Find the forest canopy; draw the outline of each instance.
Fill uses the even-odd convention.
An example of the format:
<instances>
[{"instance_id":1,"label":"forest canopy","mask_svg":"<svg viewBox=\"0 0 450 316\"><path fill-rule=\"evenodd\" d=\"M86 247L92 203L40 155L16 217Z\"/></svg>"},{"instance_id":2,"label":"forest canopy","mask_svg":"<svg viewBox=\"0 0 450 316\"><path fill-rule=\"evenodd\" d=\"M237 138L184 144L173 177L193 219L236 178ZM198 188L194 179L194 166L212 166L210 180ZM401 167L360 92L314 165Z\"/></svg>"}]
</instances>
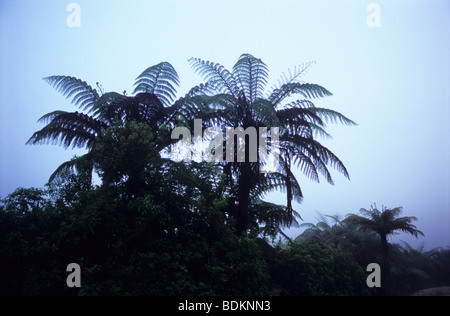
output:
<instances>
[{"instance_id":1,"label":"forest canopy","mask_svg":"<svg viewBox=\"0 0 450 316\"><path fill-rule=\"evenodd\" d=\"M423 288L450 284L450 251L443 249L428 251L414 249L407 245L389 245L387 236L400 229L419 237L421 233L413 223L417 218L401 216L402 208L362 209L361 215L349 214L345 219L319 214L318 223L301 223L301 211L294 209L294 202L300 203L304 197L298 180L299 176L315 181L322 179L334 185L330 167L350 180L350 175L344 163L330 150L320 143L321 138L330 136L326 131L327 124L337 122L351 127L357 124L334 110L318 107L312 102L333 94L320 85L301 81L311 63L306 63L282 76L277 86L267 90L269 71L264 61L244 53L230 71L220 64L196 58L190 60L192 67L205 81L177 100L176 95L180 80L173 66L167 61L148 68L137 77L133 94L103 91L98 82L95 88L80 79L68 76L53 76L43 79L79 108L79 112L54 111L45 115L39 120L46 125L30 137L28 144L56 144L68 148L83 148L86 153L61 164L51 176L45 188L20 188L0 201L0 295L382 295L405 295ZM270 152L278 154L278 169L262 173L266 163L258 149L255 162L249 159L252 152L247 138L235 141L233 155L217 161L175 161L170 158L178 141L170 135L176 127L192 132L191 147L195 142L195 120L201 119L201 130L216 128L224 132L222 142L227 140L226 127L259 128L279 127L279 135L268 132L265 136ZM381 289L367 287L366 266L373 262L381 263L385 284ZM68 288L66 283L68 263L79 263L83 272L81 288ZM302 225L306 230L294 240L284 235L282 228ZM276 204L265 199L275 189L285 193L285 204ZM241 142L245 160L240 162L237 156Z\"/></svg>"}]
</instances>

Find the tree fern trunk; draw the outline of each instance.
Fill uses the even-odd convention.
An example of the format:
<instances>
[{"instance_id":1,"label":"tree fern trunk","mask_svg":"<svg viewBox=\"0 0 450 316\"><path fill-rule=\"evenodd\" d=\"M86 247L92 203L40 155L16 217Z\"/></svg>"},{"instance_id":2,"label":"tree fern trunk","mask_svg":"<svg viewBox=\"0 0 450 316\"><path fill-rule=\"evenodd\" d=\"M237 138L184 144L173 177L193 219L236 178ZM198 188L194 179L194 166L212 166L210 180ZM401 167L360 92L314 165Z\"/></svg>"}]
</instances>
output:
<instances>
[{"instance_id":1,"label":"tree fern trunk","mask_svg":"<svg viewBox=\"0 0 450 316\"><path fill-rule=\"evenodd\" d=\"M237 232L239 236L247 229L248 225L248 210L250 202L250 186L251 170L249 162L243 162L241 166L241 171L238 182L239 187L238 190L238 202L237 225Z\"/></svg>"}]
</instances>

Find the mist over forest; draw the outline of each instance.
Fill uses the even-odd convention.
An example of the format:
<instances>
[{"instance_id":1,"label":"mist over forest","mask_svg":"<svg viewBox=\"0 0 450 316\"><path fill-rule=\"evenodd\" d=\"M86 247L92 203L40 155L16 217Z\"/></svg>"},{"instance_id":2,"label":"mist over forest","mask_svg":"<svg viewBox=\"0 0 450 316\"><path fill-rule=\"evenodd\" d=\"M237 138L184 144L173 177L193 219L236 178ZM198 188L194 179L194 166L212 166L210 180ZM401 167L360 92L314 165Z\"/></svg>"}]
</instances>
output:
<instances>
[{"instance_id":1,"label":"mist over forest","mask_svg":"<svg viewBox=\"0 0 450 316\"><path fill-rule=\"evenodd\" d=\"M0 2L0 92L4 97L0 105L0 291L2 295L293 296L351 295L378 296L444 293L450 285L450 206L449 73L450 42L445 35L450 26L450 4L445 1L374 2L348 1L226 1L90 1L64 2L19 0ZM81 286L76 272L72 283L69 263L82 270Z\"/></svg>"}]
</instances>

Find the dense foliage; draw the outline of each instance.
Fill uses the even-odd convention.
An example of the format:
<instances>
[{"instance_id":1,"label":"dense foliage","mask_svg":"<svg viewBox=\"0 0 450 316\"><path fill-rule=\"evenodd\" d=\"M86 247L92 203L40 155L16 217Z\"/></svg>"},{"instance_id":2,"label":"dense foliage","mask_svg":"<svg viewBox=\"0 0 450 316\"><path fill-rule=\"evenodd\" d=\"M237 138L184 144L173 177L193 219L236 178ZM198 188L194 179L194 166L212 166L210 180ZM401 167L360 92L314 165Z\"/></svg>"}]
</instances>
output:
<instances>
[{"instance_id":1,"label":"dense foliage","mask_svg":"<svg viewBox=\"0 0 450 316\"><path fill-rule=\"evenodd\" d=\"M167 62L147 68L136 80L134 96L96 89L76 78L65 76L50 76L44 80L68 98L84 112L53 111L40 118L47 125L32 135L28 144L56 143L63 146L84 148L86 153L62 164L51 176L46 188L19 188L0 202L0 295L356 295L407 294L427 286L450 284L450 251L440 249L429 252L381 243L379 237L354 216L342 221L335 217L331 226L322 215L319 224L301 224L308 229L294 241L285 236L285 243L276 240L282 234L281 227L296 224L300 216L293 208L292 201L302 202L303 194L294 172L296 168L313 181L319 181L319 174L332 184L329 166L349 178L347 170L338 157L316 140L317 136L329 137L325 130L327 122L354 123L338 112L316 107L310 100L332 95L320 85L301 82L299 78L311 65L307 64L286 75L264 98L269 68L260 60L245 53L230 72L221 65L197 59L190 60L194 68L207 82L194 88L184 97L174 101L179 80L175 69ZM263 160L251 161L176 162L168 158L177 139L172 139L170 131L177 127L193 130L195 119L202 119L202 128L213 127L279 127L280 162L277 171L262 173ZM388 262L390 267L389 291L378 292L366 286L366 266L372 262ZM82 288L66 287L66 266L78 262L82 271ZM267 193L278 188L286 193L286 205L279 205L263 200ZM386 234L399 229L416 227L394 225ZM245 142L245 155L249 158L248 142ZM291 101L292 95L300 95L302 99ZM271 141L273 134L265 136Z\"/></svg>"},{"instance_id":2,"label":"dense foliage","mask_svg":"<svg viewBox=\"0 0 450 316\"><path fill-rule=\"evenodd\" d=\"M382 253L379 237L342 221L324 225L322 221L310 227L293 242L275 243L254 231L245 236L238 236L232 220L227 214L227 201L223 196L224 180L218 177L212 165L198 165L176 164L171 168L148 171L153 180L138 199L127 200L127 184L84 189L84 178L69 173L56 185L51 185L43 189L18 189L2 201L0 209L0 295L378 295L377 290L367 288L365 267L372 262L382 262ZM390 245L392 280L392 295L406 295L420 289L450 284L450 250L438 249L426 252L406 245ZM66 266L71 262L79 263L82 269L82 285L80 289L71 289L66 286Z\"/></svg>"}]
</instances>

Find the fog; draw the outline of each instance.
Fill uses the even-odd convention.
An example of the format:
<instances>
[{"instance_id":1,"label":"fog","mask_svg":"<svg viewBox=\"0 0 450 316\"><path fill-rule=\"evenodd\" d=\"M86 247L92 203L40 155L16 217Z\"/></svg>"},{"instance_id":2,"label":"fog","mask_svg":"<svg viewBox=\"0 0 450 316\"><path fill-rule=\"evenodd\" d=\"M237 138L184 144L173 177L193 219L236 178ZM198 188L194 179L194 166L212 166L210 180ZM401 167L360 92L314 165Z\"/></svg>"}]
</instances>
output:
<instances>
[{"instance_id":1,"label":"fog","mask_svg":"<svg viewBox=\"0 0 450 316\"><path fill-rule=\"evenodd\" d=\"M315 222L316 212L345 215L373 205L404 208L403 216L418 216L417 226L426 236L418 239L401 234L393 237L393 241L404 240L416 247L422 244L428 249L440 246L450 246L450 142L449 138L450 98L450 2L445 0L373 1L230 0L102 1L73 1L77 6L69 6L70 1L43 1L1 0L0 5L0 139L0 196L4 197L19 187L43 187L51 174L61 163L82 152L51 145L31 146L24 145L33 133L44 126L36 122L42 115L55 110L79 110L41 79L51 75L69 75L82 79L94 86L98 81L106 91L132 91L135 78L148 67L163 61L170 61L180 75L179 97L203 80L193 72L187 61L191 56L214 61L231 68L242 53L250 53L264 61L270 69L271 81L268 86L275 84L283 72L305 62L316 62L302 79L307 82L320 84L332 92L334 96L316 100L315 105L339 111L357 123L356 128L330 124L327 130L334 139L321 141L343 161L350 174L350 182L337 172L333 173L335 185L331 186L324 179L317 184L297 173L304 195L303 203L294 206L306 222ZM284 194L274 193L266 198L277 203L284 203ZM302 231L292 227L285 232L294 238Z\"/></svg>"}]
</instances>

